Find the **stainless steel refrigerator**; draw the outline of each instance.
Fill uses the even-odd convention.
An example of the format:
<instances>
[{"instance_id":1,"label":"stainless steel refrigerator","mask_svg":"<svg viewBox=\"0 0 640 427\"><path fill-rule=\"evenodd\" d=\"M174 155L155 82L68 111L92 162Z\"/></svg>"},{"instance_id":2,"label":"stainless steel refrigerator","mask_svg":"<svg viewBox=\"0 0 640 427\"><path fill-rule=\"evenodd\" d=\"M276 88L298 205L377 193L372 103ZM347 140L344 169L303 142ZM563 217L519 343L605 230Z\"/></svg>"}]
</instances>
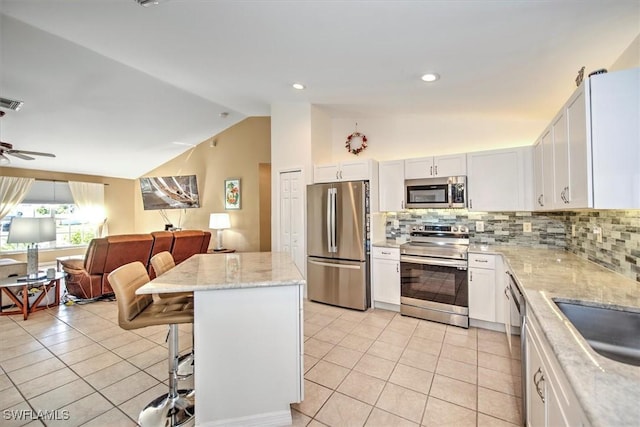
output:
<instances>
[{"instance_id":1,"label":"stainless steel refrigerator","mask_svg":"<svg viewBox=\"0 0 640 427\"><path fill-rule=\"evenodd\" d=\"M352 181L326 184L307 185L307 291L308 299L338 306L361 310L365 310L370 306L369 241L369 181Z\"/></svg>"}]
</instances>

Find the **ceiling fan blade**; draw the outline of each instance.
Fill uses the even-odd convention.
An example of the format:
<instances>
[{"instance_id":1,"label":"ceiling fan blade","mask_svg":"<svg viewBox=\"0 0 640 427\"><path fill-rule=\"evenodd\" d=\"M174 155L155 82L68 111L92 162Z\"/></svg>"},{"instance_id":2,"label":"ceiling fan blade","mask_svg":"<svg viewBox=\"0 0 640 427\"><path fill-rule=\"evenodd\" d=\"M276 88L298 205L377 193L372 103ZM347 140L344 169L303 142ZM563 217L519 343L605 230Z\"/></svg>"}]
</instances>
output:
<instances>
[{"instance_id":1,"label":"ceiling fan blade","mask_svg":"<svg viewBox=\"0 0 640 427\"><path fill-rule=\"evenodd\" d=\"M24 160L35 160L34 158L26 155L20 152L12 150L8 150L3 153L20 158Z\"/></svg>"},{"instance_id":2,"label":"ceiling fan blade","mask_svg":"<svg viewBox=\"0 0 640 427\"><path fill-rule=\"evenodd\" d=\"M49 153L30 151L22 150L7 150L6 152L9 154L14 154L12 155L21 154L25 154L30 156L33 155L40 156L53 157L57 157L53 154ZM16 156L19 157L21 156Z\"/></svg>"}]
</instances>

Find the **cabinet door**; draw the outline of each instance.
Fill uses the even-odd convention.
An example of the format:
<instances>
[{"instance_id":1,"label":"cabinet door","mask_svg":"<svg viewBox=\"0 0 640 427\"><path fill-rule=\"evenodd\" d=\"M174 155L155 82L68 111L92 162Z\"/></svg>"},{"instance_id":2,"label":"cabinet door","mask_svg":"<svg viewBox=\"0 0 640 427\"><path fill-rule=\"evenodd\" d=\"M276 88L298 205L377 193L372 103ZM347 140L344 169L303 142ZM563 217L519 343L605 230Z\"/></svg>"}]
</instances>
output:
<instances>
[{"instance_id":1,"label":"cabinet door","mask_svg":"<svg viewBox=\"0 0 640 427\"><path fill-rule=\"evenodd\" d=\"M497 150L468 154L468 169L469 209L480 211L512 211L525 210L529 204L531 196L526 194L526 180L532 178L525 176L530 169L525 167L525 150L531 150L526 147L517 149Z\"/></svg>"},{"instance_id":2,"label":"cabinet door","mask_svg":"<svg viewBox=\"0 0 640 427\"><path fill-rule=\"evenodd\" d=\"M332 164L316 165L314 167L314 183L318 183L335 182L339 180L339 165L336 163Z\"/></svg>"},{"instance_id":3,"label":"cabinet door","mask_svg":"<svg viewBox=\"0 0 640 427\"><path fill-rule=\"evenodd\" d=\"M457 155L436 156L434 160L433 176L441 177L458 176L462 176L467 175L467 160L465 154L455 154Z\"/></svg>"},{"instance_id":4,"label":"cabinet door","mask_svg":"<svg viewBox=\"0 0 640 427\"><path fill-rule=\"evenodd\" d=\"M372 269L373 297L374 301L400 306L400 271L399 260L383 259L373 258Z\"/></svg>"},{"instance_id":5,"label":"cabinet door","mask_svg":"<svg viewBox=\"0 0 640 427\"><path fill-rule=\"evenodd\" d=\"M569 179L566 197L569 201L566 205L571 208L586 208L590 206L590 199L589 195L591 190L589 168L587 132L587 117L585 99L585 93L583 90L577 92L567 105L566 111L567 123L567 141L569 152Z\"/></svg>"},{"instance_id":6,"label":"cabinet door","mask_svg":"<svg viewBox=\"0 0 640 427\"><path fill-rule=\"evenodd\" d=\"M546 389L547 425L551 427L568 427L571 425L567 419L560 402L560 399L556 391L553 383L549 383Z\"/></svg>"},{"instance_id":7,"label":"cabinet door","mask_svg":"<svg viewBox=\"0 0 640 427\"><path fill-rule=\"evenodd\" d=\"M534 210L542 210L544 207L544 148L542 138L535 143L533 152L534 166L533 175L534 173Z\"/></svg>"},{"instance_id":8,"label":"cabinet door","mask_svg":"<svg viewBox=\"0 0 640 427\"><path fill-rule=\"evenodd\" d=\"M554 205L555 169L554 168L554 152L553 137L551 128L547 128L543 134L541 140L543 160L543 190L542 192L543 196L542 200L544 209L553 209Z\"/></svg>"},{"instance_id":9,"label":"cabinet door","mask_svg":"<svg viewBox=\"0 0 640 427\"><path fill-rule=\"evenodd\" d=\"M564 208L569 202L567 195L570 187L569 170L569 150L567 130L567 121L566 112L563 110L554 120L551 127L552 131L554 158L554 170L555 178L553 200L553 208Z\"/></svg>"},{"instance_id":10,"label":"cabinet door","mask_svg":"<svg viewBox=\"0 0 640 427\"><path fill-rule=\"evenodd\" d=\"M379 164L379 211L396 211L404 209L404 160L381 162Z\"/></svg>"},{"instance_id":11,"label":"cabinet door","mask_svg":"<svg viewBox=\"0 0 640 427\"><path fill-rule=\"evenodd\" d=\"M344 181L365 180L369 180L371 175L371 162L368 160L362 160L358 161L344 162L340 163L339 180Z\"/></svg>"},{"instance_id":12,"label":"cabinet door","mask_svg":"<svg viewBox=\"0 0 640 427\"><path fill-rule=\"evenodd\" d=\"M527 416L526 425L529 427L535 427L546 426L546 409L545 402L546 388L542 358L533 338L526 327L526 350L527 354L526 363L527 363L526 370L526 409Z\"/></svg>"},{"instance_id":13,"label":"cabinet door","mask_svg":"<svg viewBox=\"0 0 640 427\"><path fill-rule=\"evenodd\" d=\"M405 159L405 179L416 179L429 178L434 176L434 157L424 157L426 158Z\"/></svg>"},{"instance_id":14,"label":"cabinet door","mask_svg":"<svg viewBox=\"0 0 640 427\"><path fill-rule=\"evenodd\" d=\"M491 269L469 268L469 317L473 319L495 322L496 307L495 304L496 300L495 291L495 270Z\"/></svg>"}]
</instances>

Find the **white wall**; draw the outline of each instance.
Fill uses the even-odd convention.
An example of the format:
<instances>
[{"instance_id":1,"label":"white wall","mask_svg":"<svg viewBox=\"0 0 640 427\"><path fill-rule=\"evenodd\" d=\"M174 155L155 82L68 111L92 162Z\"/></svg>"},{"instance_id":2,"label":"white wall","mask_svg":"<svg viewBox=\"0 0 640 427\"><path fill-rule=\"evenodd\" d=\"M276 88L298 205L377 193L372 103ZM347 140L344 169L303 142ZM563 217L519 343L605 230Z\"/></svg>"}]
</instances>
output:
<instances>
[{"instance_id":1,"label":"white wall","mask_svg":"<svg viewBox=\"0 0 640 427\"><path fill-rule=\"evenodd\" d=\"M614 71L631 68L640 67L640 33L638 35L621 55L609 69L609 71Z\"/></svg>"},{"instance_id":2,"label":"white wall","mask_svg":"<svg viewBox=\"0 0 640 427\"><path fill-rule=\"evenodd\" d=\"M372 158L379 161L436 155L462 153L520 146L531 145L547 125L549 120L529 120L512 117L487 117L480 115L472 116L393 115L385 117L332 118L332 129L333 161L353 159L354 155L349 153L345 147L346 137L354 132L356 121L358 131L366 135L369 147L357 157L364 158Z\"/></svg>"},{"instance_id":3,"label":"white wall","mask_svg":"<svg viewBox=\"0 0 640 427\"><path fill-rule=\"evenodd\" d=\"M271 177L272 193L272 251L277 251L279 247L280 233L279 221L280 215L280 201L279 174L284 171L301 170L305 181L309 185L313 180L311 136L311 105L306 103L271 104L271 159L272 173ZM306 235L303 235L302 247L306 252Z\"/></svg>"}]
</instances>

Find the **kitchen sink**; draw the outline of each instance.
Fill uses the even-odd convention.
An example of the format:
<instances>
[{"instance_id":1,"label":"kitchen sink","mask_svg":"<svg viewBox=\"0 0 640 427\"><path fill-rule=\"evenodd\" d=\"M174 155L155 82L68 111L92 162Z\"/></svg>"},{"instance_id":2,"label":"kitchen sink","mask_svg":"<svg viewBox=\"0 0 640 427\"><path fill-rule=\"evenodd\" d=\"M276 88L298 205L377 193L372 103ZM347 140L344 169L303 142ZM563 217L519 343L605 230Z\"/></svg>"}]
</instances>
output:
<instances>
[{"instance_id":1,"label":"kitchen sink","mask_svg":"<svg viewBox=\"0 0 640 427\"><path fill-rule=\"evenodd\" d=\"M607 358L631 365L640 366L640 312L625 311L611 307L604 308L569 302L553 301L597 353Z\"/></svg>"}]
</instances>

